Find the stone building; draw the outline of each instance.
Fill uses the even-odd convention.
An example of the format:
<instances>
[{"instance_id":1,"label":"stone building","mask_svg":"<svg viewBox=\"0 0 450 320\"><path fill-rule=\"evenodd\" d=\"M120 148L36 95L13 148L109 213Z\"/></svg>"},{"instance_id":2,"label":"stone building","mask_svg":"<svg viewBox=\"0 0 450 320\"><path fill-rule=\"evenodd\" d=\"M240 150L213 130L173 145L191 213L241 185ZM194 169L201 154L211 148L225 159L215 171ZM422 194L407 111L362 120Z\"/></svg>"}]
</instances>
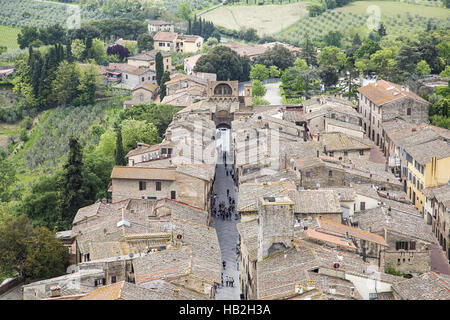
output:
<instances>
[{"instance_id":1,"label":"stone building","mask_svg":"<svg viewBox=\"0 0 450 320\"><path fill-rule=\"evenodd\" d=\"M275 197L286 196L288 190L294 190L297 188L293 184L287 181L281 181L277 182L249 183L243 183L239 185L239 191L237 201L237 211L241 216L241 221L245 222L246 221L258 218L258 204L259 198L264 197Z\"/></svg>"},{"instance_id":2,"label":"stone building","mask_svg":"<svg viewBox=\"0 0 450 320\"><path fill-rule=\"evenodd\" d=\"M156 72L156 55L158 51L154 50L149 51L143 51L137 55L131 56L127 58L127 63L132 66L149 68ZM164 72L165 71L173 72L172 60L171 53L161 52L163 59Z\"/></svg>"},{"instance_id":3,"label":"stone building","mask_svg":"<svg viewBox=\"0 0 450 320\"><path fill-rule=\"evenodd\" d=\"M124 108L128 108L139 104L148 104L152 102L156 97L159 91L158 86L155 84L147 83L143 83L131 90L131 96L132 96L131 100L128 100L124 102Z\"/></svg>"},{"instance_id":4,"label":"stone building","mask_svg":"<svg viewBox=\"0 0 450 320\"><path fill-rule=\"evenodd\" d=\"M131 90L144 83L156 84L156 75L155 71L147 67L140 67L128 64L122 63L111 63L106 67L101 67L102 72L105 82L110 83L114 83L122 85L126 88Z\"/></svg>"},{"instance_id":5,"label":"stone building","mask_svg":"<svg viewBox=\"0 0 450 320\"><path fill-rule=\"evenodd\" d=\"M363 138L362 131L362 116L357 111L351 102L346 100L331 96L315 96L310 99L303 102L302 104L304 108L304 115L308 123L308 127L312 136L316 136L320 132L340 132L359 138Z\"/></svg>"},{"instance_id":6,"label":"stone building","mask_svg":"<svg viewBox=\"0 0 450 320\"><path fill-rule=\"evenodd\" d=\"M428 121L428 111L430 103L409 90L409 87L396 84L384 80L380 80L358 89L358 110L363 116L363 126L364 130L370 139L375 142L377 146L382 146L385 139L383 135L382 123L396 118L401 118L406 121L417 124Z\"/></svg>"},{"instance_id":7,"label":"stone building","mask_svg":"<svg viewBox=\"0 0 450 320\"><path fill-rule=\"evenodd\" d=\"M207 99L207 84L210 79L215 80L217 75L208 73L209 77L199 77L195 75L187 75L179 74L174 76L170 81L166 82L166 90L167 94L164 98L161 103L173 105L178 107L183 108L187 107L198 101Z\"/></svg>"},{"instance_id":8,"label":"stone building","mask_svg":"<svg viewBox=\"0 0 450 320\"><path fill-rule=\"evenodd\" d=\"M328 132L324 133L318 133L318 141L320 141L322 145L324 153L329 156L337 158L341 160L346 158L355 159L369 160L370 154L371 146L357 139L347 135L341 132Z\"/></svg>"},{"instance_id":9,"label":"stone building","mask_svg":"<svg viewBox=\"0 0 450 320\"><path fill-rule=\"evenodd\" d=\"M161 51L167 52L174 51L175 43L177 37L177 33L173 32L158 31L153 37L155 49Z\"/></svg>"},{"instance_id":10,"label":"stone building","mask_svg":"<svg viewBox=\"0 0 450 320\"><path fill-rule=\"evenodd\" d=\"M390 267L401 272L415 274L422 273L430 271L430 258L431 246L434 242L433 238L421 216L408 213L390 207L382 206L376 208L364 211L357 215L354 220L359 228L375 233L384 237L388 245L383 254L385 268Z\"/></svg>"},{"instance_id":11,"label":"stone building","mask_svg":"<svg viewBox=\"0 0 450 320\"><path fill-rule=\"evenodd\" d=\"M302 158L294 158L290 169L296 173L299 180L299 186L309 189L315 189L326 186L344 186L345 174L344 170L334 170L328 167L326 162L322 161L320 158L313 156Z\"/></svg>"},{"instance_id":12,"label":"stone building","mask_svg":"<svg viewBox=\"0 0 450 320\"><path fill-rule=\"evenodd\" d=\"M402 185L390 171L386 171L386 165L375 163L370 161L355 159L348 159L339 160L334 157L320 156L308 156L303 158L292 158L289 169L296 173L299 183L299 187L310 189L317 189L323 187L347 187L353 184L373 184L379 187L385 188L387 190L402 190Z\"/></svg>"},{"instance_id":13,"label":"stone building","mask_svg":"<svg viewBox=\"0 0 450 320\"><path fill-rule=\"evenodd\" d=\"M175 146L170 140L166 139L159 144L150 145L140 142L137 143L136 149L130 150L126 156L128 160L128 166L134 166L143 163L147 161L156 160L160 160L170 158L174 152Z\"/></svg>"},{"instance_id":14,"label":"stone building","mask_svg":"<svg viewBox=\"0 0 450 320\"><path fill-rule=\"evenodd\" d=\"M295 203L293 210L295 214L295 219L300 220L309 217L315 218L318 217L339 223L342 221L342 210L336 193L332 190L288 190L288 197Z\"/></svg>"},{"instance_id":15,"label":"stone building","mask_svg":"<svg viewBox=\"0 0 450 320\"><path fill-rule=\"evenodd\" d=\"M174 51L179 52L193 53L198 52L201 48L203 44L203 38L199 36L193 35L183 35L172 32L159 31L159 32L155 34L153 38L156 50L168 52Z\"/></svg>"},{"instance_id":16,"label":"stone building","mask_svg":"<svg viewBox=\"0 0 450 320\"><path fill-rule=\"evenodd\" d=\"M173 77L170 81L166 82L166 91L168 96L174 94L182 89L194 88L198 88L198 90L201 90L203 96L207 96L207 92L208 79L201 78L194 75L186 75L180 74ZM211 74L214 75L216 74Z\"/></svg>"},{"instance_id":17,"label":"stone building","mask_svg":"<svg viewBox=\"0 0 450 320\"><path fill-rule=\"evenodd\" d=\"M181 164L177 166L170 166L166 168L137 167L127 167L115 166L111 174L112 184L112 196L113 202L131 198L154 199L167 198L180 201L207 210L209 209L214 173L210 170L209 166L197 164Z\"/></svg>"},{"instance_id":18,"label":"stone building","mask_svg":"<svg viewBox=\"0 0 450 320\"><path fill-rule=\"evenodd\" d=\"M154 21L148 21L148 31L151 33L161 31L174 32L174 24L172 23L160 20L156 20Z\"/></svg>"}]
</instances>

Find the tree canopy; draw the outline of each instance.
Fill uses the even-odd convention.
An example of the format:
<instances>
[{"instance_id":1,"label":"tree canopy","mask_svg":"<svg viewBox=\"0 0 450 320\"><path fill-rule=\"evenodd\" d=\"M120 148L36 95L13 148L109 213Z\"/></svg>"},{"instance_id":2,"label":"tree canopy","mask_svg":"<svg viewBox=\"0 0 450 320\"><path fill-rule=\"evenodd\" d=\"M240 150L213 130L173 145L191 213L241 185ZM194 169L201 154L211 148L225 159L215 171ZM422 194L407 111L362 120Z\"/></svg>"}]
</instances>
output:
<instances>
[{"instance_id":1,"label":"tree canopy","mask_svg":"<svg viewBox=\"0 0 450 320\"><path fill-rule=\"evenodd\" d=\"M279 69L282 70L292 66L295 60L293 53L288 49L281 45L278 44L273 47L265 52L263 54L256 58L256 63L265 65L266 67L275 66Z\"/></svg>"},{"instance_id":2,"label":"tree canopy","mask_svg":"<svg viewBox=\"0 0 450 320\"><path fill-rule=\"evenodd\" d=\"M248 58L239 56L237 53L230 48L225 46L216 46L207 54L203 56L198 60L194 69L195 72L217 73L217 81L230 80L246 81L249 79L250 67L250 63Z\"/></svg>"},{"instance_id":3,"label":"tree canopy","mask_svg":"<svg viewBox=\"0 0 450 320\"><path fill-rule=\"evenodd\" d=\"M3 217L0 221L0 273L14 276L17 274L24 279L26 283L33 281L51 278L65 274L65 270L67 266L68 251L64 246L61 240L55 239L55 233L50 231L44 227L37 227L33 228L28 218L23 214L18 216L9 216Z\"/></svg>"}]
</instances>

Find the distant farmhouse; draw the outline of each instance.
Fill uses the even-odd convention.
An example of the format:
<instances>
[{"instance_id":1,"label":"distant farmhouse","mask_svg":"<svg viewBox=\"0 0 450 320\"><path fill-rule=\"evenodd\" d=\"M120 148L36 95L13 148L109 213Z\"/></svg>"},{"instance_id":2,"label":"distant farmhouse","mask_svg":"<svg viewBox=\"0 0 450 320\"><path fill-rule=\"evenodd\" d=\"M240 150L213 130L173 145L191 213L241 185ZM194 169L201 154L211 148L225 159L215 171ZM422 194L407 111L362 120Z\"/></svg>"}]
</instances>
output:
<instances>
[{"instance_id":1,"label":"distant farmhouse","mask_svg":"<svg viewBox=\"0 0 450 320\"><path fill-rule=\"evenodd\" d=\"M174 24L169 22L163 21L149 21L148 24L148 30L150 33L157 32L161 31L174 32Z\"/></svg>"},{"instance_id":2,"label":"distant farmhouse","mask_svg":"<svg viewBox=\"0 0 450 320\"><path fill-rule=\"evenodd\" d=\"M180 52L193 53L198 52L201 48L203 44L203 38L199 36L191 35L180 35L176 33L172 32L163 32L161 31L153 36L154 41L154 45L155 49L167 52Z\"/></svg>"}]
</instances>

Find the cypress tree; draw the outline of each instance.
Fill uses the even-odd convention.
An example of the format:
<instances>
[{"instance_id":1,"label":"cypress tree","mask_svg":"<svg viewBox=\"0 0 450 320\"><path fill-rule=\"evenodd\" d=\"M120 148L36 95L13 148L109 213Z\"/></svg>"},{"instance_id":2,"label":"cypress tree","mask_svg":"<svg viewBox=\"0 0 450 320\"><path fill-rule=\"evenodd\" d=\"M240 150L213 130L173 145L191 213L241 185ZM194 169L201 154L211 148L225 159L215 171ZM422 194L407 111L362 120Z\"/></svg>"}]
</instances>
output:
<instances>
[{"instance_id":1,"label":"cypress tree","mask_svg":"<svg viewBox=\"0 0 450 320\"><path fill-rule=\"evenodd\" d=\"M355 46L360 46L362 43L358 33L356 33L353 39L352 45L353 44Z\"/></svg>"},{"instance_id":2,"label":"cypress tree","mask_svg":"<svg viewBox=\"0 0 450 320\"><path fill-rule=\"evenodd\" d=\"M33 52L33 59L32 57L30 68L31 66L31 82L33 89L34 95L37 99L39 96L39 92L41 77L42 66L43 62L42 57L39 51L35 52Z\"/></svg>"},{"instance_id":3,"label":"cypress tree","mask_svg":"<svg viewBox=\"0 0 450 320\"><path fill-rule=\"evenodd\" d=\"M157 83L160 87L161 83L161 78L163 77L164 69L163 57L161 53L159 52L158 51L155 58L156 76Z\"/></svg>"},{"instance_id":4,"label":"cypress tree","mask_svg":"<svg viewBox=\"0 0 450 320\"><path fill-rule=\"evenodd\" d=\"M44 60L40 74L40 78L38 90L38 95L43 98L45 98L45 86L46 80L48 76L48 55L49 54L45 55Z\"/></svg>"},{"instance_id":5,"label":"cypress tree","mask_svg":"<svg viewBox=\"0 0 450 320\"><path fill-rule=\"evenodd\" d=\"M169 81L170 79L170 73L166 71L166 73L165 71L161 80L162 85L161 83L160 88L161 86L160 95L160 101L162 101L166 95L166 87L165 83Z\"/></svg>"},{"instance_id":6,"label":"cypress tree","mask_svg":"<svg viewBox=\"0 0 450 320\"><path fill-rule=\"evenodd\" d=\"M191 34L191 19L188 19L188 34Z\"/></svg>"},{"instance_id":7,"label":"cypress tree","mask_svg":"<svg viewBox=\"0 0 450 320\"><path fill-rule=\"evenodd\" d=\"M378 31L379 36L382 37L386 35L386 33L387 35L386 30L383 23L380 23L380 25Z\"/></svg>"},{"instance_id":8,"label":"cypress tree","mask_svg":"<svg viewBox=\"0 0 450 320\"><path fill-rule=\"evenodd\" d=\"M198 24L196 16L194 16L194 19L192 29L192 34L194 35L198 35Z\"/></svg>"},{"instance_id":9,"label":"cypress tree","mask_svg":"<svg viewBox=\"0 0 450 320\"><path fill-rule=\"evenodd\" d=\"M72 63L74 60L71 47L71 42L69 41L66 47L66 58L69 63Z\"/></svg>"},{"instance_id":10,"label":"cypress tree","mask_svg":"<svg viewBox=\"0 0 450 320\"><path fill-rule=\"evenodd\" d=\"M123 146L121 130L120 126L116 123L115 126L116 136L117 134L116 143L116 148L114 152L115 156L115 163L116 165L125 166L127 165L127 161L125 156L125 152Z\"/></svg>"},{"instance_id":11,"label":"cypress tree","mask_svg":"<svg viewBox=\"0 0 450 320\"><path fill-rule=\"evenodd\" d=\"M316 65L316 50L308 35L306 35L306 39L304 43L303 49L301 53L301 57L306 61L309 66L312 65Z\"/></svg>"},{"instance_id":12,"label":"cypress tree","mask_svg":"<svg viewBox=\"0 0 450 320\"><path fill-rule=\"evenodd\" d=\"M64 181L62 193L63 198L62 213L62 227L69 227L71 224L79 208L81 208L84 204L84 197L82 191L83 186L82 169L83 167L81 146L76 138L72 136L69 141L69 153L68 160L64 167L65 171L64 176Z\"/></svg>"}]
</instances>

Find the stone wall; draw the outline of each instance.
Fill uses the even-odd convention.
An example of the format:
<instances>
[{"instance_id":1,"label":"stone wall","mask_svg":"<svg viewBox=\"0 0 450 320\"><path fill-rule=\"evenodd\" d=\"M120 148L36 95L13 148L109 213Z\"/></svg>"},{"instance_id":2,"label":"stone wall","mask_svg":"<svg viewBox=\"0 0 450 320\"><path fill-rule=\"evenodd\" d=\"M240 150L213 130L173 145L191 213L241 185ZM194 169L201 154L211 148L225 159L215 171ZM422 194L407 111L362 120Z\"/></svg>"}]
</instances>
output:
<instances>
[{"instance_id":1,"label":"stone wall","mask_svg":"<svg viewBox=\"0 0 450 320\"><path fill-rule=\"evenodd\" d=\"M112 179L112 201L115 202L123 200L130 198L140 198L144 197L147 199L148 197L165 198L170 198L171 195L171 191L178 191L176 181L152 180L118 179ZM146 181L146 190L139 190L139 181ZM161 181L161 191L156 191L156 181Z\"/></svg>"},{"instance_id":2,"label":"stone wall","mask_svg":"<svg viewBox=\"0 0 450 320\"><path fill-rule=\"evenodd\" d=\"M316 189L318 188L317 184L320 184L320 187L333 187L344 186L345 175L344 171L332 169L324 165L320 165L312 168L302 169L300 171L301 175L301 179L300 186L310 189ZM329 171L332 171L331 176L329 175ZM309 172L309 177L307 177L307 172Z\"/></svg>"},{"instance_id":3,"label":"stone wall","mask_svg":"<svg viewBox=\"0 0 450 320\"><path fill-rule=\"evenodd\" d=\"M390 266L403 273L424 273L430 271L431 267L431 260L430 256L431 250L430 244L421 241L411 237L407 237L387 230L386 236L386 240L389 246L383 253L385 263L385 267ZM404 242L416 241L416 250L396 250L396 241L406 241Z\"/></svg>"},{"instance_id":4,"label":"stone wall","mask_svg":"<svg viewBox=\"0 0 450 320\"><path fill-rule=\"evenodd\" d=\"M251 260L246 246L241 242L241 252L240 273L241 291L244 296L244 299L246 300L257 299L256 282L256 261Z\"/></svg>"},{"instance_id":5,"label":"stone wall","mask_svg":"<svg viewBox=\"0 0 450 320\"><path fill-rule=\"evenodd\" d=\"M411 123L416 123L416 124L425 122L428 120L428 116L429 104L425 103L409 98L404 98L397 101L393 101L387 104L382 107L382 121L392 120L398 117L403 119ZM407 109L411 107L411 115L407 115Z\"/></svg>"},{"instance_id":6,"label":"stone wall","mask_svg":"<svg viewBox=\"0 0 450 320\"><path fill-rule=\"evenodd\" d=\"M209 185L206 181L183 174L178 173L176 174L177 196L177 200L188 204L194 206L207 210L209 201L208 200ZM170 197L170 191L169 193L169 199Z\"/></svg>"},{"instance_id":7,"label":"stone wall","mask_svg":"<svg viewBox=\"0 0 450 320\"><path fill-rule=\"evenodd\" d=\"M292 242L294 235L294 214L293 209L294 203L287 198L282 198L283 202L271 202L265 200L262 204L260 199L258 203L259 211L259 227L258 240L259 244L258 257L258 261L259 261L271 255L273 251L278 244L287 248L292 247Z\"/></svg>"}]
</instances>

